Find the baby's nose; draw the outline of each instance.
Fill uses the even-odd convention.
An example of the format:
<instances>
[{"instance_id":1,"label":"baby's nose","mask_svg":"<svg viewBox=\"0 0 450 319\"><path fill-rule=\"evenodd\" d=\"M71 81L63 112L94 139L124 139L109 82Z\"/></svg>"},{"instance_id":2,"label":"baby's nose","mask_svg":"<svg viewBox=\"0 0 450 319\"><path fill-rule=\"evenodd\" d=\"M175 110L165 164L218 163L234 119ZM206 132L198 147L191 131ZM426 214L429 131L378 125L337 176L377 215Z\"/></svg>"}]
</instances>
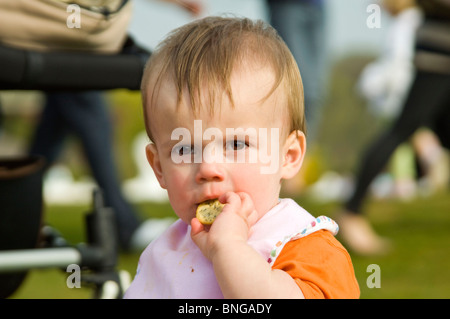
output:
<instances>
[{"instance_id":1,"label":"baby's nose","mask_svg":"<svg viewBox=\"0 0 450 319\"><path fill-rule=\"evenodd\" d=\"M219 182L224 180L225 178L225 172L223 167L223 163L213 162L208 162L204 160L202 162L197 164L198 165L198 169L196 175L196 182L199 183L211 182L212 181Z\"/></svg>"}]
</instances>

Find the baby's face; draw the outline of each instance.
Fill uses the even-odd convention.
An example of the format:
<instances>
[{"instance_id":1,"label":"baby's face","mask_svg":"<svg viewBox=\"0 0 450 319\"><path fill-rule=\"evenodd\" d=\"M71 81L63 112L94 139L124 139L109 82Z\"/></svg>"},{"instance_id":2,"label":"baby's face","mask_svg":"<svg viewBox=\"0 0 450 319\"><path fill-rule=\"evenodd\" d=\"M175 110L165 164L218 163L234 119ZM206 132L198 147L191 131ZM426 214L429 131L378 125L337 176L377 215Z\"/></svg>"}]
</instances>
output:
<instances>
[{"instance_id":1,"label":"baby's face","mask_svg":"<svg viewBox=\"0 0 450 319\"><path fill-rule=\"evenodd\" d=\"M167 190L171 204L176 214L185 222L189 224L195 213L198 204L206 200L216 198L228 191L249 193L260 216L277 204L283 171L285 141L288 134L285 101L282 94L283 90L279 87L269 98L264 99L273 87L273 74L269 68L245 69L234 71L231 81L234 103L234 108L225 94L219 105L215 106L215 114L211 115L208 106L202 106L197 116L193 114L187 94L183 94L183 100L177 109L176 91L173 84L167 81L163 82L149 118L155 145L147 146L147 155L161 186Z\"/></svg>"}]
</instances>

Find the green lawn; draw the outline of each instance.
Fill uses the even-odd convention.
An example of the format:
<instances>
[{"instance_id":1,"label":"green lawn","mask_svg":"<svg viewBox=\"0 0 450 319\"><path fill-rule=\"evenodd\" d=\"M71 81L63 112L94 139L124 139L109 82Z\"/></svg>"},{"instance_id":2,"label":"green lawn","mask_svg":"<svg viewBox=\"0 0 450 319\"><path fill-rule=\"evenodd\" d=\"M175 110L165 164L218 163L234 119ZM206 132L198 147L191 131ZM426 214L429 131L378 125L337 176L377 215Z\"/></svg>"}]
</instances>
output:
<instances>
[{"instance_id":1,"label":"green lawn","mask_svg":"<svg viewBox=\"0 0 450 319\"><path fill-rule=\"evenodd\" d=\"M391 239L394 247L391 253L382 257L364 257L352 255L355 271L361 290L361 298L450 298L450 197L448 193L405 203L396 201L373 201L367 204L366 211L378 232ZM67 288L66 281L68 274L60 270L52 269L48 270L36 270L29 273L24 283L11 298L90 298L92 291L87 288ZM84 240L83 216L89 207L46 207L46 219L63 233L69 241L74 243ZM325 214L332 217L338 208L336 204L319 204L305 198L296 198L300 203L315 215ZM140 206L142 213L148 216L161 217L172 213L168 205L145 204ZM127 271L134 276L139 254L121 254L119 268ZM380 266L380 288L368 288L366 282L371 273L366 270L371 263Z\"/></svg>"},{"instance_id":2,"label":"green lawn","mask_svg":"<svg viewBox=\"0 0 450 319\"><path fill-rule=\"evenodd\" d=\"M369 203L366 208L369 217L378 232L391 240L393 248L391 253L380 257L365 257L352 255L355 271L361 290L361 298L450 298L450 292L450 234L450 199L448 193L425 199L419 199L406 203L390 201L379 201ZM365 282L372 273L366 268L373 263L380 267L381 275L381 288L369 288ZM336 210L334 205L322 207L331 217ZM316 209L312 203L310 208L313 212Z\"/></svg>"}]
</instances>

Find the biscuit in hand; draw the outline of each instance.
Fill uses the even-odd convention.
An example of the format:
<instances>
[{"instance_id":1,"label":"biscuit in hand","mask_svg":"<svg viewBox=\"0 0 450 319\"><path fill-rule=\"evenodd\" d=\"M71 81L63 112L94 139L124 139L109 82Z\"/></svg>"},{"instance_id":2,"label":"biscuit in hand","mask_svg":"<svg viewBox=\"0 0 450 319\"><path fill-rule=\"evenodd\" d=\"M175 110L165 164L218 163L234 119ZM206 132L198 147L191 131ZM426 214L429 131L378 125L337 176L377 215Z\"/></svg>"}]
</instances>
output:
<instances>
[{"instance_id":1,"label":"biscuit in hand","mask_svg":"<svg viewBox=\"0 0 450 319\"><path fill-rule=\"evenodd\" d=\"M196 214L196 218L204 225L211 225L214 221L216 219L217 215L221 213L223 208L225 204L219 203L221 202L217 199L213 199L215 200L208 200L202 203L197 207Z\"/></svg>"}]
</instances>

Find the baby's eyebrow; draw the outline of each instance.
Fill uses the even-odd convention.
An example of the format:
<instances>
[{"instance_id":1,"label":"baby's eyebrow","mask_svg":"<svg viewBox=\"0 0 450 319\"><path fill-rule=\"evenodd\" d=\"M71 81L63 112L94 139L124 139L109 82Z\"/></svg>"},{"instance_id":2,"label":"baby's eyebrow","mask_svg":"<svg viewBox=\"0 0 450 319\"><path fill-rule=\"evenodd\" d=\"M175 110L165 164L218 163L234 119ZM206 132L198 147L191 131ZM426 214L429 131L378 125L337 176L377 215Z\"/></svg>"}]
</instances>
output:
<instances>
[{"instance_id":1,"label":"baby's eyebrow","mask_svg":"<svg viewBox=\"0 0 450 319\"><path fill-rule=\"evenodd\" d=\"M157 145L158 152L162 153L166 151L167 150L171 150L178 141L168 139L170 140L162 141L159 143L155 143L155 145Z\"/></svg>"},{"instance_id":2,"label":"baby's eyebrow","mask_svg":"<svg viewBox=\"0 0 450 319\"><path fill-rule=\"evenodd\" d=\"M170 139L166 141L161 143L161 148L164 149L172 148L174 145L181 141L181 139L177 140L179 139L173 139L175 140Z\"/></svg>"}]
</instances>

